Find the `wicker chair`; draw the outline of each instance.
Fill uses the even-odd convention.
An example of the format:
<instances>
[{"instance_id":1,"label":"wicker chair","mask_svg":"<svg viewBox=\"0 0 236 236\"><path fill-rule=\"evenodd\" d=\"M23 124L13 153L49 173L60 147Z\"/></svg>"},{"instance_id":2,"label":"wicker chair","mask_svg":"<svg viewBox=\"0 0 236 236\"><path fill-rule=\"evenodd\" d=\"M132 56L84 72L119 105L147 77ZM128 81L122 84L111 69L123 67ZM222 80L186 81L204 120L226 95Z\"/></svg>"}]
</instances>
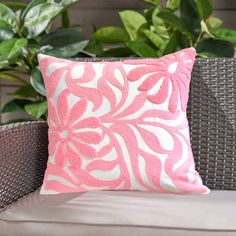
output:
<instances>
[{"instance_id":1,"label":"wicker chair","mask_svg":"<svg viewBox=\"0 0 236 236\"><path fill-rule=\"evenodd\" d=\"M46 122L29 122L0 126L0 236L10 236L73 235L90 236L99 234L112 236L121 235L163 235L167 236L178 235L236 235L236 206L235 202L236 194L236 59L197 59L193 70L188 109L188 116L190 127L193 151L196 163L196 167L202 177L203 181L212 191L208 196L179 196L154 193L134 192L111 192L73 193L48 196L40 195L38 189L42 183L48 155L47 148L48 143L47 136L48 128Z\"/></svg>"}]
</instances>

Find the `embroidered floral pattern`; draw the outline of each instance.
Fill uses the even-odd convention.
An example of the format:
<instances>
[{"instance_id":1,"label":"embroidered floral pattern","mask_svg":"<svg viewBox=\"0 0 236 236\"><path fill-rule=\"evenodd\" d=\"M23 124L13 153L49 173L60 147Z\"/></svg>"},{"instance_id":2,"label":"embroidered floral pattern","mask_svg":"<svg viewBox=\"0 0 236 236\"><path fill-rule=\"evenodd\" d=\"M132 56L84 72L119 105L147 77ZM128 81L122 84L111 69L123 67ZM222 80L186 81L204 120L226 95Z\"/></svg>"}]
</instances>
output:
<instances>
[{"instance_id":1,"label":"embroidered floral pattern","mask_svg":"<svg viewBox=\"0 0 236 236\"><path fill-rule=\"evenodd\" d=\"M161 58L155 63L151 60L146 60L134 62L126 62L129 64L135 64L140 63L141 65L130 71L127 77L129 81L135 81L141 79L143 76L148 75L141 84L138 89L141 91L147 91L148 93L147 100L148 98L151 102L160 104L165 102L168 98L169 92L171 89L171 94L169 100L169 105L168 107L171 112L175 112L177 110L177 106L180 100L181 107L184 112L186 110L188 94L186 91L188 91L191 73L192 67L194 62L193 58L195 54L194 49L186 49L181 51ZM153 88L161 81L161 85L157 89ZM154 91L150 91L154 89Z\"/></svg>"},{"instance_id":2,"label":"embroidered floral pattern","mask_svg":"<svg viewBox=\"0 0 236 236\"><path fill-rule=\"evenodd\" d=\"M48 119L49 127L49 160L41 193L56 192L67 192L120 189L182 193L207 193L208 189L202 185L201 180L194 167L186 116L186 108L191 71L194 61L195 53L194 49L186 49L159 59L128 60L123 62L73 62L42 55L40 59L40 66L44 77L47 90L49 111Z\"/></svg>"}]
</instances>

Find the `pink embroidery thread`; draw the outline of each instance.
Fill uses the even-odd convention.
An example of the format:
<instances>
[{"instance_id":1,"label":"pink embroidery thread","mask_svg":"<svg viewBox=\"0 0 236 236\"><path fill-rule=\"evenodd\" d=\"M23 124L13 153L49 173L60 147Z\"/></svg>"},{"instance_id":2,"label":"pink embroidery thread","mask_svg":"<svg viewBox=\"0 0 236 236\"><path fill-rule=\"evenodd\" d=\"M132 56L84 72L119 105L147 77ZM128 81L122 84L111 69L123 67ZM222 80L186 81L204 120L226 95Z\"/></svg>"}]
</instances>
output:
<instances>
[{"instance_id":1,"label":"pink embroidery thread","mask_svg":"<svg viewBox=\"0 0 236 236\"><path fill-rule=\"evenodd\" d=\"M209 193L208 189L202 184L201 179L195 169L190 143L186 110L191 72L195 56L195 50L190 48L156 59L127 60L123 62L74 62L43 55L39 56L40 67L45 81L48 96L49 150L49 160L41 193L74 192L96 190L112 190L120 189L167 192L180 194L193 193Z\"/></svg>"}]
</instances>

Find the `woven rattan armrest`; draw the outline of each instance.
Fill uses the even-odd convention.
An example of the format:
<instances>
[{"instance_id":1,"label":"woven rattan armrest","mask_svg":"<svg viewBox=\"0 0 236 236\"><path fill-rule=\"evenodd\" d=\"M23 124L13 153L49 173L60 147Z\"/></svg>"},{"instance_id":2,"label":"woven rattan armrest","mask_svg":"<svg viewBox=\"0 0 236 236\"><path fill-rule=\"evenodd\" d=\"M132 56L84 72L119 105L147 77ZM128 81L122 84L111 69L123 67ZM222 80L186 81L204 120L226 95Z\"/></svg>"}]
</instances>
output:
<instances>
[{"instance_id":1,"label":"woven rattan armrest","mask_svg":"<svg viewBox=\"0 0 236 236\"><path fill-rule=\"evenodd\" d=\"M31 192L35 191L42 183L44 173L46 166L48 154L47 148L48 144L47 134L48 130L47 122L26 122L24 123L20 123L8 125L0 126L0 208L2 208Z\"/></svg>"}]
</instances>

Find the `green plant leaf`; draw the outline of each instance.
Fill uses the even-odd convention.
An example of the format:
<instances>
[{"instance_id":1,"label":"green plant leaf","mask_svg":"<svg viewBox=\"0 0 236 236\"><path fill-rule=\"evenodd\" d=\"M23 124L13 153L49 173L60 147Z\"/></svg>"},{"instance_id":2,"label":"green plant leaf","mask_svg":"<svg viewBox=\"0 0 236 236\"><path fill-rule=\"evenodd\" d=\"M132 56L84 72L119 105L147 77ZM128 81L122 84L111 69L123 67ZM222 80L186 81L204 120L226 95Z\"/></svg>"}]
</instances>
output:
<instances>
[{"instance_id":1,"label":"green plant leaf","mask_svg":"<svg viewBox=\"0 0 236 236\"><path fill-rule=\"evenodd\" d=\"M80 0L61 0L60 3L63 7L67 7L72 4L79 1Z\"/></svg>"},{"instance_id":2,"label":"green plant leaf","mask_svg":"<svg viewBox=\"0 0 236 236\"><path fill-rule=\"evenodd\" d=\"M0 54L0 69L1 69L9 65L8 59L7 61L3 56L1 56Z\"/></svg>"},{"instance_id":3,"label":"green plant leaf","mask_svg":"<svg viewBox=\"0 0 236 236\"><path fill-rule=\"evenodd\" d=\"M0 29L8 29L13 30L15 28L16 24L16 20L14 12L9 8L5 5L1 3L0 4Z\"/></svg>"},{"instance_id":4,"label":"green plant leaf","mask_svg":"<svg viewBox=\"0 0 236 236\"><path fill-rule=\"evenodd\" d=\"M7 29L0 29L0 42L6 40L13 38L14 34L15 33L11 30Z\"/></svg>"},{"instance_id":5,"label":"green plant leaf","mask_svg":"<svg viewBox=\"0 0 236 236\"><path fill-rule=\"evenodd\" d=\"M133 54L133 50L132 52L129 48L119 47L120 48L115 48L109 49L105 51L104 50L103 56L106 57L127 57L132 55Z\"/></svg>"},{"instance_id":6,"label":"green plant leaf","mask_svg":"<svg viewBox=\"0 0 236 236\"><path fill-rule=\"evenodd\" d=\"M19 112L25 111L24 110L24 106L27 104L31 103L32 101L24 99L14 99L10 101L5 104L2 109L1 112L2 113Z\"/></svg>"},{"instance_id":7,"label":"green plant leaf","mask_svg":"<svg viewBox=\"0 0 236 236\"><path fill-rule=\"evenodd\" d=\"M53 56L57 57L66 58L72 57L74 56L83 50L88 45L89 41L90 40L85 40L80 42L68 45L61 47L55 48L51 48L44 50L41 51L42 53Z\"/></svg>"},{"instance_id":8,"label":"green plant leaf","mask_svg":"<svg viewBox=\"0 0 236 236\"><path fill-rule=\"evenodd\" d=\"M190 32L194 33L196 29L199 29L198 32L200 29L200 18L195 0L183 0L185 1L181 1L180 6L180 14L182 21L184 21L187 27Z\"/></svg>"},{"instance_id":9,"label":"green plant leaf","mask_svg":"<svg viewBox=\"0 0 236 236\"><path fill-rule=\"evenodd\" d=\"M20 16L20 19L23 20L24 20L24 19L26 15L29 11L30 10L34 7L40 4L45 3L48 1L46 0L33 0L28 4L27 5L27 6L24 11L23 10Z\"/></svg>"},{"instance_id":10,"label":"green plant leaf","mask_svg":"<svg viewBox=\"0 0 236 236\"><path fill-rule=\"evenodd\" d=\"M20 39L14 38L11 39L3 41L0 45L0 55L1 55L6 59L11 59L18 55L21 52L22 48L27 46L27 40L23 38Z\"/></svg>"},{"instance_id":11,"label":"green plant leaf","mask_svg":"<svg viewBox=\"0 0 236 236\"><path fill-rule=\"evenodd\" d=\"M157 7L160 7L161 5L160 0L145 0L143 1L153 5Z\"/></svg>"},{"instance_id":12,"label":"green plant leaf","mask_svg":"<svg viewBox=\"0 0 236 236\"><path fill-rule=\"evenodd\" d=\"M99 41L103 43L121 43L129 41L129 36L125 30L121 28L117 27L109 26L98 29L94 34L94 38Z\"/></svg>"},{"instance_id":13,"label":"green plant leaf","mask_svg":"<svg viewBox=\"0 0 236 236\"><path fill-rule=\"evenodd\" d=\"M148 9L144 9L144 17L146 18L147 22L150 22L151 23L153 13L156 8L150 8Z\"/></svg>"},{"instance_id":14,"label":"green plant leaf","mask_svg":"<svg viewBox=\"0 0 236 236\"><path fill-rule=\"evenodd\" d=\"M9 2L3 2L3 4L10 8L20 9L24 9L28 6L27 5L26 3L18 2L13 2L7 1Z\"/></svg>"},{"instance_id":15,"label":"green plant leaf","mask_svg":"<svg viewBox=\"0 0 236 236\"><path fill-rule=\"evenodd\" d=\"M180 0L167 0L167 2L166 7L174 11L178 9L179 9L180 5Z\"/></svg>"},{"instance_id":16,"label":"green plant leaf","mask_svg":"<svg viewBox=\"0 0 236 236\"><path fill-rule=\"evenodd\" d=\"M147 44L143 42L135 41L129 41L131 42L127 42L125 45L136 54L141 57L157 57L157 52L152 47Z\"/></svg>"},{"instance_id":17,"label":"green plant leaf","mask_svg":"<svg viewBox=\"0 0 236 236\"><path fill-rule=\"evenodd\" d=\"M197 0L197 5L199 14L201 18L201 19L205 20L212 14L213 10L213 5L211 0Z\"/></svg>"},{"instance_id":18,"label":"green plant leaf","mask_svg":"<svg viewBox=\"0 0 236 236\"><path fill-rule=\"evenodd\" d=\"M174 32L166 45L166 46L163 53L164 55L172 53L176 51L177 51L177 49L179 45L180 39L181 41L180 37L180 33L178 32Z\"/></svg>"},{"instance_id":19,"label":"green plant leaf","mask_svg":"<svg viewBox=\"0 0 236 236\"><path fill-rule=\"evenodd\" d=\"M207 33L211 38L215 38L215 36L209 31L207 26L205 22L202 20L201 23L201 31Z\"/></svg>"},{"instance_id":20,"label":"green plant leaf","mask_svg":"<svg viewBox=\"0 0 236 236\"><path fill-rule=\"evenodd\" d=\"M34 98L38 96L37 92L34 89L30 84L26 84L28 85L24 85L15 90L14 92L9 94L9 95L17 97L28 98Z\"/></svg>"},{"instance_id":21,"label":"green plant leaf","mask_svg":"<svg viewBox=\"0 0 236 236\"><path fill-rule=\"evenodd\" d=\"M143 31L144 33L155 46L161 49L163 49L166 43L159 35L149 30L145 30Z\"/></svg>"},{"instance_id":22,"label":"green plant leaf","mask_svg":"<svg viewBox=\"0 0 236 236\"><path fill-rule=\"evenodd\" d=\"M172 13L168 11L164 10L159 13L158 14L157 16L161 18L170 25L174 28L187 36L192 38L192 35L188 30L184 22L178 17Z\"/></svg>"},{"instance_id":23,"label":"green plant leaf","mask_svg":"<svg viewBox=\"0 0 236 236\"><path fill-rule=\"evenodd\" d=\"M236 31L234 30L223 28L218 28L220 29L215 29L212 33L217 39L224 40L232 43L236 43Z\"/></svg>"},{"instance_id":24,"label":"green plant leaf","mask_svg":"<svg viewBox=\"0 0 236 236\"><path fill-rule=\"evenodd\" d=\"M30 104L25 105L24 108L27 113L32 116L38 119L47 112L47 102L45 101L41 101L43 102L34 102Z\"/></svg>"},{"instance_id":25,"label":"green plant leaf","mask_svg":"<svg viewBox=\"0 0 236 236\"><path fill-rule=\"evenodd\" d=\"M56 3L42 3L35 6L29 10L25 16L24 21L24 27L27 28L28 32L28 38L33 38L43 32L53 18L55 18L64 8L60 5Z\"/></svg>"},{"instance_id":26,"label":"green plant leaf","mask_svg":"<svg viewBox=\"0 0 236 236\"><path fill-rule=\"evenodd\" d=\"M25 81L20 78L19 78L15 75L8 72L0 72L0 79L3 79L7 81L14 82L20 84L27 84Z\"/></svg>"},{"instance_id":27,"label":"green plant leaf","mask_svg":"<svg viewBox=\"0 0 236 236\"><path fill-rule=\"evenodd\" d=\"M233 57L234 55L234 48L232 44L228 42L220 40L210 39L206 39L202 41L197 45L196 49L198 53L203 55L207 55L207 57Z\"/></svg>"},{"instance_id":28,"label":"green plant leaf","mask_svg":"<svg viewBox=\"0 0 236 236\"><path fill-rule=\"evenodd\" d=\"M143 24L147 23L147 22L144 16L139 13L135 11L129 10L124 10L126 11L121 11L119 14L122 22L126 30L129 35L131 40L133 40L133 41L137 39L137 33L139 29Z\"/></svg>"},{"instance_id":29,"label":"green plant leaf","mask_svg":"<svg viewBox=\"0 0 236 236\"><path fill-rule=\"evenodd\" d=\"M103 56L103 47L101 43L94 39L91 39L88 44L84 49L85 53L87 52L91 54L92 52L93 56Z\"/></svg>"},{"instance_id":30,"label":"green plant leaf","mask_svg":"<svg viewBox=\"0 0 236 236\"><path fill-rule=\"evenodd\" d=\"M155 28L155 33L157 34L164 39L164 40L169 39L170 35L169 37L169 30L165 22L163 22L165 21L156 15L161 11L157 8L153 11L152 18L153 27Z\"/></svg>"},{"instance_id":31,"label":"green plant leaf","mask_svg":"<svg viewBox=\"0 0 236 236\"><path fill-rule=\"evenodd\" d=\"M210 16L207 21L208 28L212 30L218 28L222 25L223 21L220 19L219 18Z\"/></svg>"},{"instance_id":32,"label":"green plant leaf","mask_svg":"<svg viewBox=\"0 0 236 236\"><path fill-rule=\"evenodd\" d=\"M68 45L79 42L85 39L81 32L81 27L77 26L74 27L58 29L53 31L48 34L43 35L41 39L40 46L40 47L45 46L49 46L54 48L58 47L62 47Z\"/></svg>"},{"instance_id":33,"label":"green plant leaf","mask_svg":"<svg viewBox=\"0 0 236 236\"><path fill-rule=\"evenodd\" d=\"M31 73L30 78L30 82L33 88L40 94L44 96L46 96L46 91L42 75L39 69L37 68L35 68Z\"/></svg>"}]
</instances>

